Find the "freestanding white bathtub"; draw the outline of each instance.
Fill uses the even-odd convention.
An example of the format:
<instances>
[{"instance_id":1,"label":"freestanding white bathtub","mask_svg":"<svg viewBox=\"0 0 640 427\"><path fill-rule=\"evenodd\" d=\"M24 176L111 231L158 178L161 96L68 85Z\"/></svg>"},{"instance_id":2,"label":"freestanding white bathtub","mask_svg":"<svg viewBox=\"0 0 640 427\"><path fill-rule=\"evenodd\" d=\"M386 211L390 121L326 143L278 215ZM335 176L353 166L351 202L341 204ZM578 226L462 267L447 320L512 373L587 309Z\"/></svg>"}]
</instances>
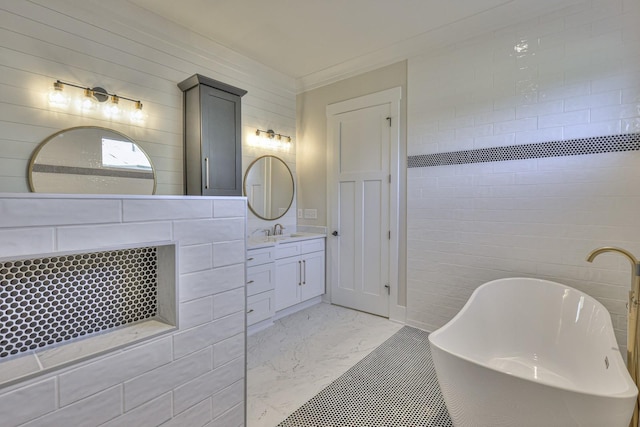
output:
<instances>
[{"instance_id":1,"label":"freestanding white bathtub","mask_svg":"<svg viewBox=\"0 0 640 427\"><path fill-rule=\"evenodd\" d=\"M627 371L617 345L609 313L597 300L575 289L550 281L525 278L510 278L489 282L476 289L462 310L447 324L428 336L439 383L454 426L519 427L556 427L583 426L604 427L628 427L638 391Z\"/></svg>"}]
</instances>

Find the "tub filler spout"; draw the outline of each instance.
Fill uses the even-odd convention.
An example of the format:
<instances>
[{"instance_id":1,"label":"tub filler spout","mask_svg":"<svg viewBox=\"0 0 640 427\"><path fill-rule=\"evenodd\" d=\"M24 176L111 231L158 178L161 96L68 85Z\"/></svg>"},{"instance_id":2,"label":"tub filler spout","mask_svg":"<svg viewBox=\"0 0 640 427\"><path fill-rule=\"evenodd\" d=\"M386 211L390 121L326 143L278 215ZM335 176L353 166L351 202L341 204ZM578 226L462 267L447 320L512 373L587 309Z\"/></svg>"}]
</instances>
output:
<instances>
[{"instance_id":1,"label":"tub filler spout","mask_svg":"<svg viewBox=\"0 0 640 427\"><path fill-rule=\"evenodd\" d=\"M629 260L632 266L632 280L631 287L628 298L627 335L627 366L629 373L636 385L640 385L640 375L638 363L638 345L639 341L638 336L639 331L638 324L638 308L640 293L640 263L636 257L628 251L624 249L615 247L601 247L590 252L586 259L588 262L592 262L600 254L609 252L621 254ZM630 427L637 427L639 418L640 400L636 399L634 411Z\"/></svg>"}]
</instances>

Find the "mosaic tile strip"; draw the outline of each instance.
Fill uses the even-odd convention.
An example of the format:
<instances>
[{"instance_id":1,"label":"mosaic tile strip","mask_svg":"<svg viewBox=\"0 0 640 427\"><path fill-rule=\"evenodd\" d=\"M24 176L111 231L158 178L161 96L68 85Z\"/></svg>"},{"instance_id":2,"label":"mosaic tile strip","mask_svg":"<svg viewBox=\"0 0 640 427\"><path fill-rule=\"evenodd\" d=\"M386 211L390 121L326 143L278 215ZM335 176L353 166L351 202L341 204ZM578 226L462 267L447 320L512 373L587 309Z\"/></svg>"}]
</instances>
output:
<instances>
[{"instance_id":1,"label":"mosaic tile strip","mask_svg":"<svg viewBox=\"0 0 640 427\"><path fill-rule=\"evenodd\" d=\"M157 313L158 262L157 247L137 248L0 262L0 359L63 342L97 332L103 331L154 317Z\"/></svg>"},{"instance_id":2,"label":"mosaic tile strip","mask_svg":"<svg viewBox=\"0 0 640 427\"><path fill-rule=\"evenodd\" d=\"M592 154L615 152L636 151L640 150L640 133L632 134L616 135L559 141L497 147L461 151L409 156L408 161L408 167L412 168L474 163L503 161Z\"/></svg>"},{"instance_id":3,"label":"mosaic tile strip","mask_svg":"<svg viewBox=\"0 0 640 427\"><path fill-rule=\"evenodd\" d=\"M409 327L404 327L399 331L283 421L278 427L315 427L320 426L371 427L453 427L439 387L431 356L427 332Z\"/></svg>"}]
</instances>

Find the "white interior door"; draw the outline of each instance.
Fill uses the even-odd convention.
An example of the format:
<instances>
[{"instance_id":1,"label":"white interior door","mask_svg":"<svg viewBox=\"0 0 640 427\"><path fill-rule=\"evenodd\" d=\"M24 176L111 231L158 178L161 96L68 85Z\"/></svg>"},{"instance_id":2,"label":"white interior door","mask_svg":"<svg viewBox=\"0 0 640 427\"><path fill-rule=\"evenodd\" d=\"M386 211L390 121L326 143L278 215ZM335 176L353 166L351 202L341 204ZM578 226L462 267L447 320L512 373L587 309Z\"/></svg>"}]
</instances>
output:
<instances>
[{"instance_id":1,"label":"white interior door","mask_svg":"<svg viewBox=\"0 0 640 427\"><path fill-rule=\"evenodd\" d=\"M331 273L331 302L340 305L383 316L389 317L389 263L390 237L390 169L391 103L384 103L329 116L334 169L332 213L332 225L338 236L329 238L334 239Z\"/></svg>"}]
</instances>

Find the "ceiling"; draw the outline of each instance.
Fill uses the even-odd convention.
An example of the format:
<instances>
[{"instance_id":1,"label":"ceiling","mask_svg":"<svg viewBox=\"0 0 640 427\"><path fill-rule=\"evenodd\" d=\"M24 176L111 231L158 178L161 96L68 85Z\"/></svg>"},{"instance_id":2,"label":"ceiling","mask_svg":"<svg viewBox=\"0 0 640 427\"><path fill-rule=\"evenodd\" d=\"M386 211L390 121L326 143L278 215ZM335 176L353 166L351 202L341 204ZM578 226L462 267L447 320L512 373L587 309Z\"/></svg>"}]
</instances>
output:
<instances>
[{"instance_id":1,"label":"ceiling","mask_svg":"<svg viewBox=\"0 0 640 427\"><path fill-rule=\"evenodd\" d=\"M419 46L452 43L469 37L471 27L477 33L491 30L574 3L579 0L180 0L128 0L133 3L190 29L231 49L296 79L302 79L349 63L360 58L370 57L369 62L378 56L392 56L391 51L405 54Z\"/></svg>"}]
</instances>

